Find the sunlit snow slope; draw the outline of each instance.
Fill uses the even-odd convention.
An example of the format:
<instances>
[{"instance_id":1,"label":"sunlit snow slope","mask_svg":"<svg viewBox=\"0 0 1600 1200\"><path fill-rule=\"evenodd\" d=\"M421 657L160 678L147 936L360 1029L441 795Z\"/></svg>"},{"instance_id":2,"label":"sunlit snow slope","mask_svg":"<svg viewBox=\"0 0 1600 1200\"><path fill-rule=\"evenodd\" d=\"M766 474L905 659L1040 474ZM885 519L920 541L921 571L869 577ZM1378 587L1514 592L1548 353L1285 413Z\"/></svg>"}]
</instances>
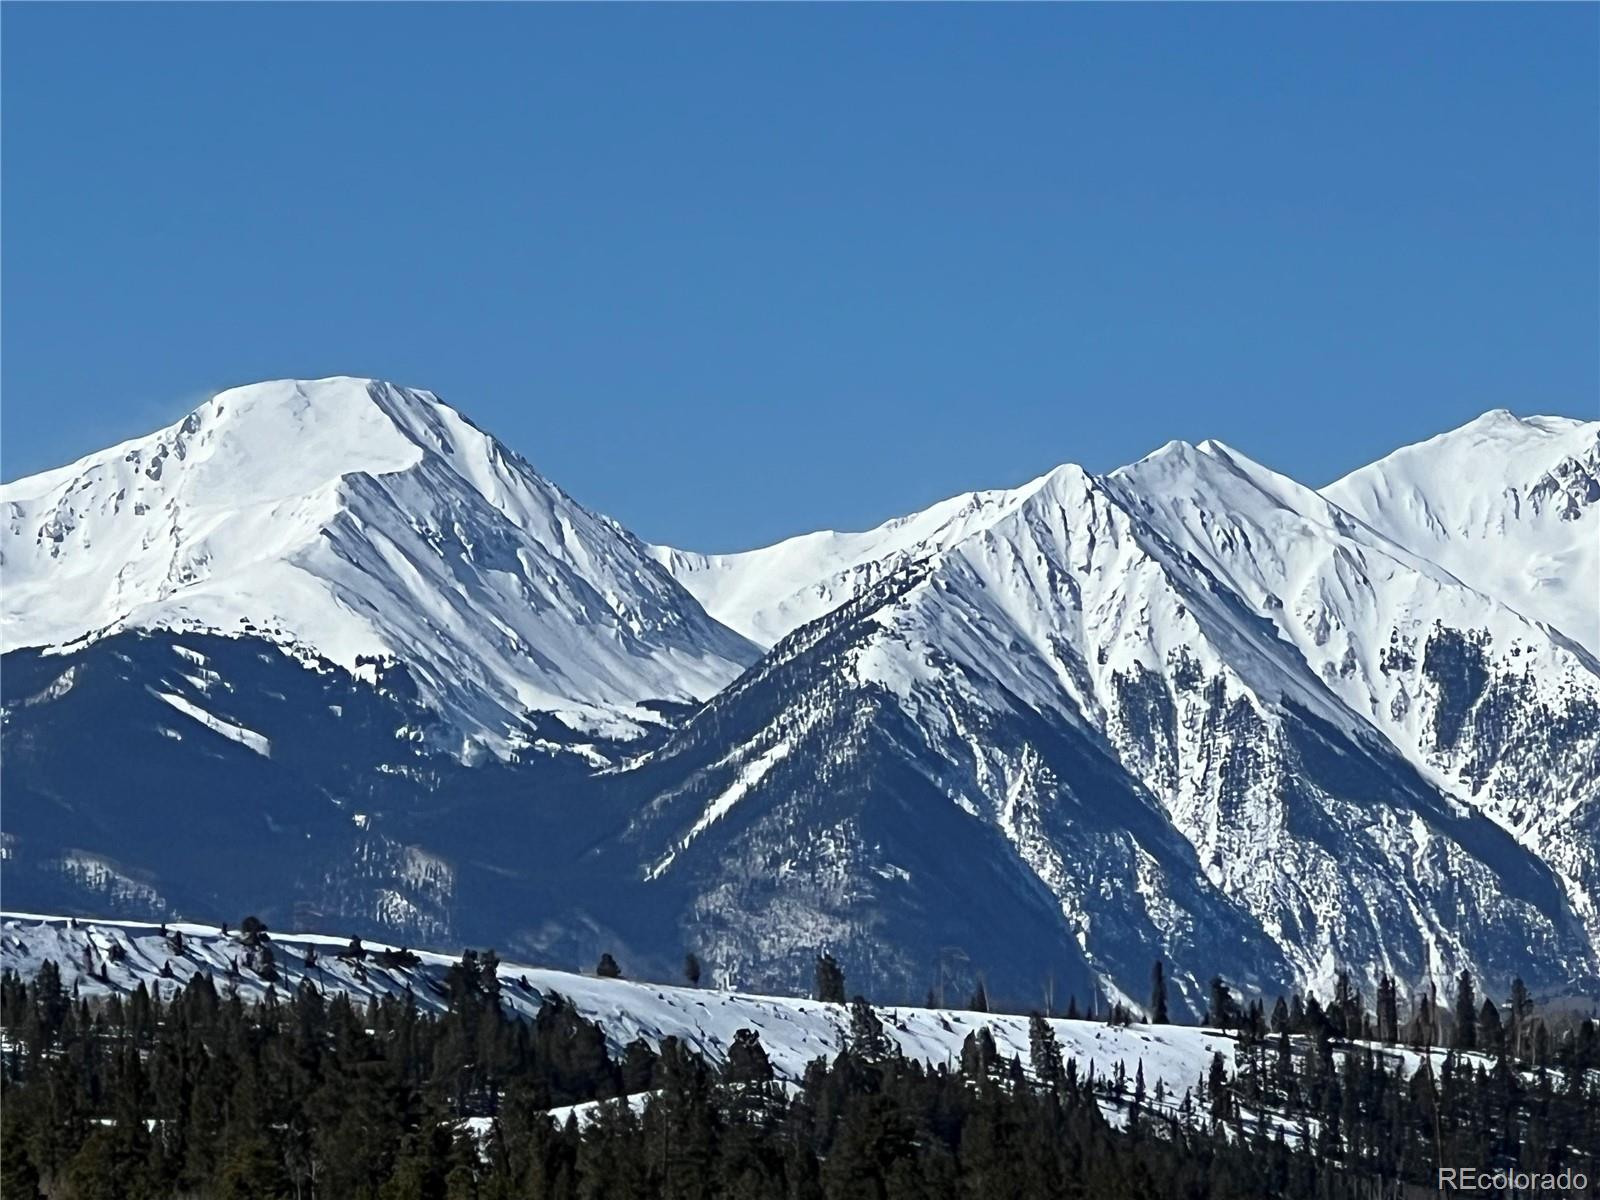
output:
<instances>
[{"instance_id":1,"label":"sunlit snow slope","mask_svg":"<svg viewBox=\"0 0 1600 1200\"><path fill-rule=\"evenodd\" d=\"M0 488L5 586L0 609L0 643L6 649L73 644L131 627L247 633L304 648L351 669L367 658L402 661L463 746L478 742L500 753L519 745L525 712L550 712L577 729L616 735L657 719L640 701L703 699L755 657L755 647L713 620L617 523L586 510L432 394L359 378L262 383L222 392L174 426Z\"/></svg>"},{"instance_id":2,"label":"sunlit snow slope","mask_svg":"<svg viewBox=\"0 0 1600 1200\"><path fill-rule=\"evenodd\" d=\"M985 526L1020 503L1031 488L965 493L862 533L820 532L805 534L750 552L716 555L656 546L650 552L720 620L762 646L770 646L799 626L825 614L906 563L917 561Z\"/></svg>"},{"instance_id":3,"label":"sunlit snow slope","mask_svg":"<svg viewBox=\"0 0 1600 1200\"><path fill-rule=\"evenodd\" d=\"M513 1013L530 1017L555 995L572 1004L580 1016L603 1027L613 1056L640 1037L656 1048L669 1036L716 1062L723 1061L738 1029L756 1030L780 1080L799 1081L812 1060L838 1055L850 1033L850 1008L787 996L769 996L602 978L502 962L498 969L501 1002ZM47 959L59 965L64 985L86 996L129 994L141 984L169 996L197 973L212 974L219 988L235 986L246 1001L260 1000L269 986L249 964L249 952L212 925L172 924L167 929L183 936L181 953L154 926L128 922L68 922L62 918L7 914L0 918L0 967L31 977ZM1098 1021L1052 1020L1064 1056L1103 1076L1121 1063L1131 1075L1141 1063L1150 1088L1160 1078L1176 1096L1197 1083L1219 1052L1231 1071L1235 1042L1215 1031L1175 1026L1112 1026ZM273 934L278 995L292 994L304 978L325 994L343 992L360 1002L409 992L421 1009L439 1011L446 1005L444 977L452 958L422 951L416 967L385 966L372 956L359 965L336 957L349 940L326 936ZM908 1056L936 1065L959 1062L964 1039L981 1028L988 1028L1001 1054L1029 1063L1028 1017L922 1008L878 1008L885 1034ZM303 962L307 948L315 948L319 961L308 969ZM110 959L113 946L121 948L119 961ZM368 944L372 955L387 947Z\"/></svg>"},{"instance_id":4,"label":"sunlit snow slope","mask_svg":"<svg viewBox=\"0 0 1600 1200\"><path fill-rule=\"evenodd\" d=\"M1386 535L1531 618L1548 623L1600 657L1600 422L1547 416L1522 418L1497 409L1462 427L1400 450L1322 489L1325 496Z\"/></svg>"},{"instance_id":5,"label":"sunlit snow slope","mask_svg":"<svg viewBox=\"0 0 1600 1200\"><path fill-rule=\"evenodd\" d=\"M963 497L861 535L814 534L746 555L697 562L664 554L714 612L771 636L787 627L795 597L855 628L827 635L842 651L811 651L823 622L800 628L763 665L713 702L714 729L739 729L714 763L652 784L660 798L635 824L671 832L645 868L656 878L699 873L697 913L715 909L733 927L777 928L760 910L808 905L811 926L843 928L847 905L816 912L826 879L888 877L914 835L864 844L857 832L884 798L833 815L838 830L784 859L796 886L725 901L732 865L754 854L752 829L776 839L807 779L837 776L830 803L895 772L856 766L887 753L924 774L934 790L1010 843L1020 869L1046 886L1096 967L1113 979L1133 976L1113 961L1131 922L1149 922L1137 939L1161 946L1177 968L1226 950L1197 936L1238 905L1306 980L1325 980L1339 962L1411 976L1430 961L1460 963L1492 977L1521 959L1578 979L1595 977L1600 834L1600 673L1587 651L1316 494L1217 443L1174 444L1105 477L1066 466L1014 491ZM1086 818L1085 763L1049 746L1039 720L1105 749L1191 845L1205 887L1179 893L1183 862L1139 835L1132 795L1117 803L1111 829ZM727 710L734 697L781 673L790 702L743 728ZM1095 871L1125 855L1116 873L1139 884L1107 906ZM874 749L891 719L875 710L869 729L829 712L891 707L907 726ZM663 774L692 727L636 770ZM783 565L781 600L754 591L773 561Z\"/></svg>"}]
</instances>

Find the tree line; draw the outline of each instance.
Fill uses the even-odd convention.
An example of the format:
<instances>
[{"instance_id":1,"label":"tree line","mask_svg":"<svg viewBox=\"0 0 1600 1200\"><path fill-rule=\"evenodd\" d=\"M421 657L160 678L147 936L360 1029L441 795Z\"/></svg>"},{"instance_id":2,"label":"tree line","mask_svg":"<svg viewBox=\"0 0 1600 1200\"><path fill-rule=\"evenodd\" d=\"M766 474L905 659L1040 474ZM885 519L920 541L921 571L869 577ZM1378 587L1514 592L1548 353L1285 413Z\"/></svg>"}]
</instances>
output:
<instances>
[{"instance_id":1,"label":"tree line","mask_svg":"<svg viewBox=\"0 0 1600 1200\"><path fill-rule=\"evenodd\" d=\"M1149 1080L1139 1060L1098 1072L1064 1056L1052 1025L1037 1014L1030 1021L1030 1066L1001 1053L987 1028L967 1036L958 1062L933 1066L902 1055L881 1014L859 997L847 1003L849 1034L842 1052L810 1063L799 1082L778 1081L756 1029L740 1029L723 1062L708 1061L674 1038L610 1048L602 1029L553 994L529 1020L502 1003L495 957L469 951L444 974L444 1011L422 1011L409 994L359 1004L306 983L254 1005L204 972L164 990L76 998L49 962L34 977L0 976L0 1190L7 1199L128 1200L161 1197L417 1200L782 1197L798 1200L906 1200L924 1197L1381 1197L1432 1184L1439 1163L1600 1175L1600 1049L1592 1020L1544 1036L1541 1052L1514 997L1495 1033L1475 996L1457 996L1450 1045L1418 1055L1384 1045L1405 1040L1380 999L1371 1013L1345 980L1332 997L1298 996L1272 1006L1239 1003L1220 979L1212 984L1210 1017L1238 1033L1233 1062L1218 1054L1195 1080ZM819 961L819 991L842 1003L843 972ZM551 1107L604 1100L587 1121L551 1119ZM1161 1016L1163 980L1153 971L1150 1018ZM1135 1020L1125 1006L1113 1006L1107 1020Z\"/></svg>"}]
</instances>

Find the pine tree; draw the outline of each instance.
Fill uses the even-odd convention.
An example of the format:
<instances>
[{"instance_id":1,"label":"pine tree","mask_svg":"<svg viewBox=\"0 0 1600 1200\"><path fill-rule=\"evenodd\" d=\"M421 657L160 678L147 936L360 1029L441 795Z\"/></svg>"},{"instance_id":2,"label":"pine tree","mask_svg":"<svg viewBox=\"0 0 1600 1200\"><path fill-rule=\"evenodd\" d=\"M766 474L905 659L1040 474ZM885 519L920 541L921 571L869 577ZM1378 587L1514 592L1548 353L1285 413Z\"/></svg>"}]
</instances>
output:
<instances>
[{"instance_id":1,"label":"pine tree","mask_svg":"<svg viewBox=\"0 0 1600 1200\"><path fill-rule=\"evenodd\" d=\"M702 976L702 968L699 958L692 952L686 954L684 964L684 976L691 987L698 987Z\"/></svg>"},{"instance_id":2,"label":"pine tree","mask_svg":"<svg viewBox=\"0 0 1600 1200\"><path fill-rule=\"evenodd\" d=\"M1510 1052L1513 1058L1522 1059L1527 1057L1531 1043L1530 1019L1532 1012L1532 1002L1525 984L1519 976L1513 980L1511 995L1508 1005L1507 1032Z\"/></svg>"},{"instance_id":3,"label":"pine tree","mask_svg":"<svg viewBox=\"0 0 1600 1200\"><path fill-rule=\"evenodd\" d=\"M842 969L829 953L824 952L817 958L815 976L815 999L825 1003L842 1004L846 1002L844 973Z\"/></svg>"},{"instance_id":4,"label":"pine tree","mask_svg":"<svg viewBox=\"0 0 1600 1200\"><path fill-rule=\"evenodd\" d=\"M267 926L256 915L247 915L240 924L241 941L243 945L249 948L255 948L269 932Z\"/></svg>"},{"instance_id":5,"label":"pine tree","mask_svg":"<svg viewBox=\"0 0 1600 1200\"><path fill-rule=\"evenodd\" d=\"M1486 995L1479 1010L1477 1024L1477 1044L1487 1053L1498 1056L1504 1053L1505 1049L1504 1033L1498 1009Z\"/></svg>"},{"instance_id":6,"label":"pine tree","mask_svg":"<svg viewBox=\"0 0 1600 1200\"><path fill-rule=\"evenodd\" d=\"M989 1009L989 1003L985 986L981 976L977 982L976 989L969 1001L968 1007L970 1011L988 1013Z\"/></svg>"},{"instance_id":7,"label":"pine tree","mask_svg":"<svg viewBox=\"0 0 1600 1200\"><path fill-rule=\"evenodd\" d=\"M1213 976L1210 985L1210 1006L1207 1016L1207 1022L1225 1031L1234 1021L1235 1003L1230 990L1224 980L1219 976Z\"/></svg>"},{"instance_id":8,"label":"pine tree","mask_svg":"<svg viewBox=\"0 0 1600 1200\"><path fill-rule=\"evenodd\" d=\"M1167 1024L1169 1020L1166 985L1162 960L1156 959L1153 964L1151 975L1151 997L1150 1022L1154 1024Z\"/></svg>"},{"instance_id":9,"label":"pine tree","mask_svg":"<svg viewBox=\"0 0 1600 1200\"><path fill-rule=\"evenodd\" d=\"M618 979L623 976L619 966L610 952L605 952L601 956L595 970L596 976L601 978Z\"/></svg>"},{"instance_id":10,"label":"pine tree","mask_svg":"<svg viewBox=\"0 0 1600 1200\"><path fill-rule=\"evenodd\" d=\"M1385 975L1380 981L1378 989L1378 1038L1388 1044L1393 1044L1399 1038L1398 1004L1398 988L1396 982L1391 976Z\"/></svg>"},{"instance_id":11,"label":"pine tree","mask_svg":"<svg viewBox=\"0 0 1600 1200\"><path fill-rule=\"evenodd\" d=\"M1051 1091L1061 1091L1065 1082L1065 1074L1060 1046L1053 1029L1041 1015L1035 1012L1029 1018L1029 1055L1035 1078L1040 1085Z\"/></svg>"},{"instance_id":12,"label":"pine tree","mask_svg":"<svg viewBox=\"0 0 1600 1200\"><path fill-rule=\"evenodd\" d=\"M964 1039L960 1060L963 1072L972 1079L986 1082L996 1075L999 1056L992 1035L987 1026L982 1026Z\"/></svg>"},{"instance_id":13,"label":"pine tree","mask_svg":"<svg viewBox=\"0 0 1600 1200\"><path fill-rule=\"evenodd\" d=\"M1457 993L1455 1007L1455 1037L1454 1044L1457 1049L1470 1050L1475 1049L1477 1044L1476 1030L1477 1010L1472 976L1468 970L1463 969L1457 979Z\"/></svg>"},{"instance_id":14,"label":"pine tree","mask_svg":"<svg viewBox=\"0 0 1600 1200\"><path fill-rule=\"evenodd\" d=\"M220 1186L217 1194L224 1200L264 1200L284 1194L286 1181L282 1164L272 1151L264 1137L254 1136L241 1141L224 1161L220 1174Z\"/></svg>"},{"instance_id":15,"label":"pine tree","mask_svg":"<svg viewBox=\"0 0 1600 1200\"><path fill-rule=\"evenodd\" d=\"M736 1084L767 1083L772 1081L774 1074L769 1059L757 1033L753 1029L741 1028L736 1032L733 1042L730 1046L724 1071L724 1077L728 1082Z\"/></svg>"},{"instance_id":16,"label":"pine tree","mask_svg":"<svg viewBox=\"0 0 1600 1200\"><path fill-rule=\"evenodd\" d=\"M1226 1067L1220 1051L1214 1053L1208 1071L1207 1092L1211 1100L1213 1121L1220 1123L1228 1118L1230 1111Z\"/></svg>"},{"instance_id":17,"label":"pine tree","mask_svg":"<svg viewBox=\"0 0 1600 1200\"><path fill-rule=\"evenodd\" d=\"M847 1043L852 1054L867 1062L879 1062L891 1056L896 1049L895 1044L887 1035L881 1022L876 1013L863 997L857 996L850 1003L850 1030Z\"/></svg>"}]
</instances>

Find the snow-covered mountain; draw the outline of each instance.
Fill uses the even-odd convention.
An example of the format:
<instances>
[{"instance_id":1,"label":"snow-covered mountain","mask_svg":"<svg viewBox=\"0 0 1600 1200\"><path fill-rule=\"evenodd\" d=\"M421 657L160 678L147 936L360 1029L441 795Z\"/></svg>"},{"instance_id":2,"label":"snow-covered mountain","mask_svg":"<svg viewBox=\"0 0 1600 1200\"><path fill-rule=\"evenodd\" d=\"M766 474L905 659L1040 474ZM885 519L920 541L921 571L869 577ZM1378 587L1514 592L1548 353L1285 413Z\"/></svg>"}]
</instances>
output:
<instances>
[{"instance_id":1,"label":"snow-covered mountain","mask_svg":"<svg viewBox=\"0 0 1600 1200\"><path fill-rule=\"evenodd\" d=\"M1498 414L1393 456L1317 493L1217 443L1173 444L1105 476L1066 465L1015 489L968 493L861 534L811 533L747 554L708 556L645 544L579 506L430 395L363 381L333 380L225 392L175 428L5 488L5 595L4 745L7 899L48 909L166 916L255 908L279 925L335 919L366 935L496 943L509 952L574 964L609 948L664 970L687 948L738 985L797 990L826 946L879 998L910 999L985 977L998 995L1139 996L1153 957L1166 959L1177 1007L1195 1012L1213 972L1259 992L1388 972L1410 983L1467 967L1501 991L1517 973L1544 990L1600 987L1600 662L1582 633L1582 581L1596 579L1596 425Z\"/></svg>"},{"instance_id":2,"label":"snow-covered mountain","mask_svg":"<svg viewBox=\"0 0 1600 1200\"><path fill-rule=\"evenodd\" d=\"M692 702L710 696L757 656L753 646L713 620L653 561L643 545L614 522L586 510L432 394L359 378L263 383L224 391L169 428L0 488L0 559L5 575L0 634L4 648L77 645L127 628L245 633L320 656L348 669L397 661L406 667L459 753L481 745L503 755L528 743L527 713L548 713L576 731L624 736L661 719L644 701Z\"/></svg>"},{"instance_id":3,"label":"snow-covered mountain","mask_svg":"<svg viewBox=\"0 0 1600 1200\"><path fill-rule=\"evenodd\" d=\"M1214 442L1195 449L1173 448L1114 473L1131 504L1143 505L1170 541L1227 584L1313 670L1328 691L1399 750L1433 787L1482 809L1558 872L1575 909L1600 935L1600 668L1585 648L1508 604L1474 589L1442 566L1400 547L1332 502ZM1598 546L1571 545L1568 559L1575 570L1592 574Z\"/></svg>"},{"instance_id":4,"label":"snow-covered mountain","mask_svg":"<svg viewBox=\"0 0 1600 1200\"><path fill-rule=\"evenodd\" d=\"M1536 726L1541 704L1558 703L1581 723L1597 689L1589 666L1535 626L1340 515L1325 501L1217 447L1172 446L1106 479L1067 466L982 506L990 516L788 639L631 773L650 780L634 827L645 875L664 887L681 874L698 927L728 926L730 947L760 944L769 963L823 930L834 940L885 943L858 913L919 908L928 879L960 869L936 855L951 844L1049 898L1062 928L1098 977L1136 987L1137 956L1157 947L1185 988L1197 988L1209 963L1240 978L1322 980L1343 962L1419 979L1431 964L1465 965L1497 978L1536 946L1551 980L1593 972L1593 944L1570 914L1589 886L1569 892L1536 852L1455 798L1441 768L1418 769L1419 740L1464 702L1429 679L1425 644L1439 618L1452 630L1489 630L1498 653L1536 654L1549 664L1512 720ZM1592 785L1580 776L1594 737L1585 733L1546 751L1566 756L1554 785L1592 811ZM911 953L880 970L912 973L936 936L932 927L899 943ZM1576 876L1593 855L1586 826L1568 835ZM1524 753L1475 743L1479 759ZM1394 702L1409 687L1416 712Z\"/></svg>"},{"instance_id":5,"label":"snow-covered mountain","mask_svg":"<svg viewBox=\"0 0 1600 1200\"><path fill-rule=\"evenodd\" d=\"M1546 622L1600 658L1600 422L1548 416L1520 418L1498 409L1452 431L1400 450L1322 489L1327 498L1397 542L1534 620Z\"/></svg>"},{"instance_id":6,"label":"snow-covered mountain","mask_svg":"<svg viewBox=\"0 0 1600 1200\"><path fill-rule=\"evenodd\" d=\"M700 558L657 551L714 614L765 639L830 609L854 627L826 664L797 665L819 625L805 626L637 771L657 771L711 714L737 730L686 774L646 789L670 798L634 823L665 825L660 860L643 869L667 876L695 842L711 838L694 908L697 921L721 901L735 925L810 899L812 922L827 926L821 879L884 876L890 867L844 834L804 848L814 873L792 886L729 890L730 840L773 844L772 833L714 832L739 807L746 827L795 825L785 812L810 779L828 779L829 800L863 789L861 811L837 814L841 830L853 829L876 807L888 767L855 768L895 714L889 754L1012 846L1017 868L1052 894L1100 973L1122 978L1096 943L1095 866L1114 859L1083 817L1083 765L1051 760L1039 721L1074 730L1128 775L1115 809L1126 860L1101 887L1138 880L1138 901L1119 893L1115 915L1148 914L1138 942L1162 945L1181 972L1188 959L1218 961L1215 942L1172 945L1173 932L1218 929L1217 896L1173 897L1174 859L1153 870L1132 833L1133 795L1152 797L1197 856L1197 874L1286 956L1299 979L1325 977L1338 962L1359 962L1411 978L1447 962L1496 975L1537 945L1551 973L1594 977L1600 845L1600 672L1585 649L1395 542L1327 499L1216 443L1176 444L1103 478L1067 466L1013 491L967 495L863 534L813 534L745 555ZM797 697L790 705L761 704L762 726L733 725L724 707L778 669L799 676L776 689ZM853 723L827 710L874 714Z\"/></svg>"},{"instance_id":7,"label":"snow-covered mountain","mask_svg":"<svg viewBox=\"0 0 1600 1200\"><path fill-rule=\"evenodd\" d=\"M797 536L766 547L740 553L709 555L659 545L650 552L723 623L768 648L792 630L827 613L907 563L918 561L985 526L1022 501L1031 488L962 494L862 533L818 532Z\"/></svg>"}]
</instances>

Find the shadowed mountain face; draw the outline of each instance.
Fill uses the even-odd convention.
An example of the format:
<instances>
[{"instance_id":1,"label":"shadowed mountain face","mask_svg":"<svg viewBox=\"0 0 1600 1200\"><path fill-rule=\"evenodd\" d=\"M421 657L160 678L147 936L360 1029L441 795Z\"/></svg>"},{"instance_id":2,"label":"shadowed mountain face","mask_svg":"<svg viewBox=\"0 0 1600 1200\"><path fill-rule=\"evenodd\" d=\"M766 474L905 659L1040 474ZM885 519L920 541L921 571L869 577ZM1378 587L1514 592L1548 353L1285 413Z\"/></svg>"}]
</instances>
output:
<instances>
[{"instance_id":1,"label":"shadowed mountain face","mask_svg":"<svg viewBox=\"0 0 1600 1200\"><path fill-rule=\"evenodd\" d=\"M128 632L65 656L19 650L4 660L6 901L12 907L144 913L163 917L205 911L236 915L254 907L271 911L286 929L327 916L406 939L432 941L477 928L458 915L465 865L431 850L411 832L484 806L505 835L552 847L576 828L554 804L556 791L587 774L574 757L557 755L511 768L493 763L471 768L428 748L425 733L438 716L421 705L403 667L360 679L324 660L298 661L259 639ZM469 850L470 835L439 850Z\"/></svg>"},{"instance_id":2,"label":"shadowed mountain face","mask_svg":"<svg viewBox=\"0 0 1600 1200\"><path fill-rule=\"evenodd\" d=\"M1174 445L1105 477L1066 466L1013 491L973 493L863 534L816 534L743 556L652 549L573 502L428 394L351 380L227 392L173 430L5 488L4 849L8 908L137 916L242 916L426 944L478 943L564 965L587 965L608 949L645 972L670 974L691 948L719 981L784 991L807 987L819 948L839 956L855 989L889 1000L964 999L981 977L992 995L1040 1005L1096 994L1142 1001L1152 958L1164 958L1177 1004L1195 1011L1214 972L1253 992L1390 972L1406 982L1467 967L1501 990L1514 974L1546 990L1596 986L1600 836L1600 669L1588 645L1521 592L1502 597L1443 561L1372 498L1403 493L1435 514L1450 542L1449 503L1428 501L1427 442L1317 494L1218 444ZM1577 470L1595 426L1494 417L1495 452L1522 454L1530 538L1571 566L1595 517ZM292 463L263 430L322 428L372 425L358 461ZM1492 522L1504 558L1522 535L1503 514ZM1471 426L1444 439L1452 457L1477 444Z\"/></svg>"}]
</instances>

